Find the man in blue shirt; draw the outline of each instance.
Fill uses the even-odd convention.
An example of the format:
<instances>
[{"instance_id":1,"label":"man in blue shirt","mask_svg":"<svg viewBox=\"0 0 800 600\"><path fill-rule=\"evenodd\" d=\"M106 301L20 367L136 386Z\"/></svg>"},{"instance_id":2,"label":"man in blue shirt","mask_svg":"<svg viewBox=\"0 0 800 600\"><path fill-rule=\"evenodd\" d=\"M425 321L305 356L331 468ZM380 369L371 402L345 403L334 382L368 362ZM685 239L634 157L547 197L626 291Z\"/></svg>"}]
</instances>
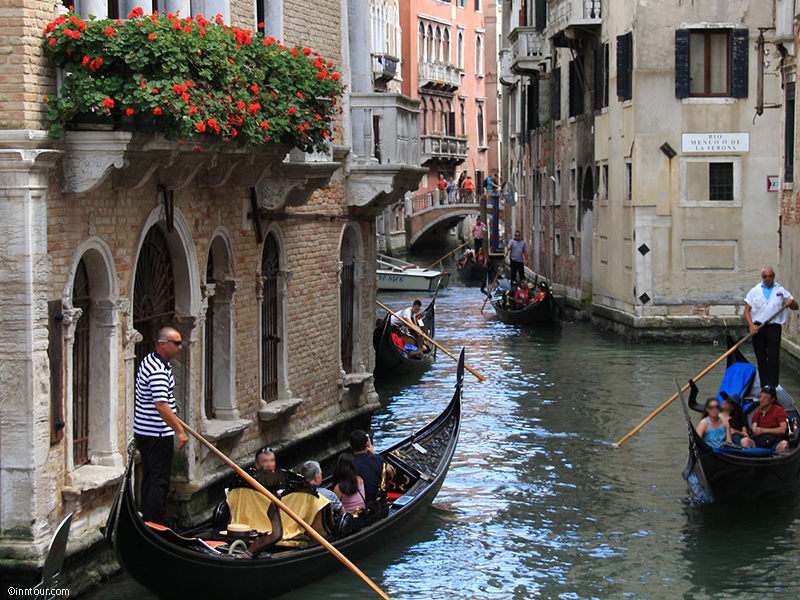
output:
<instances>
[{"instance_id":1,"label":"man in blue shirt","mask_svg":"<svg viewBox=\"0 0 800 600\"><path fill-rule=\"evenodd\" d=\"M521 239L521 235L520 231L516 231L513 240L508 244L508 248L510 255L511 268L510 279L512 282L521 283L524 279L525 274L524 270L526 246L525 242Z\"/></svg>"},{"instance_id":2,"label":"man in blue shirt","mask_svg":"<svg viewBox=\"0 0 800 600\"><path fill-rule=\"evenodd\" d=\"M765 266L762 270L762 283L753 287L746 296L744 315L752 335L753 350L756 355L761 386L777 386L779 377L779 358L782 329L787 317L785 309L776 315L782 307L797 310L798 304L791 294L775 281L775 273L771 266ZM758 327L763 324L760 331Z\"/></svg>"},{"instance_id":3,"label":"man in blue shirt","mask_svg":"<svg viewBox=\"0 0 800 600\"><path fill-rule=\"evenodd\" d=\"M350 436L350 447L354 454L358 473L364 483L365 501L369 502L376 499L383 473L383 465L386 464L386 475L387 481L392 479L394 475L394 470L373 448L369 436L362 430L354 430Z\"/></svg>"}]
</instances>

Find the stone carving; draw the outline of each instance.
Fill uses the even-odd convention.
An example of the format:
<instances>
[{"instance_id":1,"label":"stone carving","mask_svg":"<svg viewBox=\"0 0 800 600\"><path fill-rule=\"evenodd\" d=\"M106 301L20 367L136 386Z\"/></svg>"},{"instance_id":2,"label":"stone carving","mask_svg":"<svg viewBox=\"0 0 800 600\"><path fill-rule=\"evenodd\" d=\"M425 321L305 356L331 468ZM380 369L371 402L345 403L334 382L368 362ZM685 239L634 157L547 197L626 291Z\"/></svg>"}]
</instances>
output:
<instances>
[{"instance_id":1,"label":"stone carving","mask_svg":"<svg viewBox=\"0 0 800 600\"><path fill-rule=\"evenodd\" d=\"M133 133L127 132L108 131L110 132L67 132L65 136L66 150L62 162L62 191L80 193L89 192L99 187L111 173L112 169L122 169L129 165L124 155Z\"/></svg>"},{"instance_id":2,"label":"stone carving","mask_svg":"<svg viewBox=\"0 0 800 600\"><path fill-rule=\"evenodd\" d=\"M297 207L306 204L315 190L327 186L333 174L341 165L333 162L284 162L270 171L263 180L256 185L259 208L267 211L278 210L285 207Z\"/></svg>"}]
</instances>

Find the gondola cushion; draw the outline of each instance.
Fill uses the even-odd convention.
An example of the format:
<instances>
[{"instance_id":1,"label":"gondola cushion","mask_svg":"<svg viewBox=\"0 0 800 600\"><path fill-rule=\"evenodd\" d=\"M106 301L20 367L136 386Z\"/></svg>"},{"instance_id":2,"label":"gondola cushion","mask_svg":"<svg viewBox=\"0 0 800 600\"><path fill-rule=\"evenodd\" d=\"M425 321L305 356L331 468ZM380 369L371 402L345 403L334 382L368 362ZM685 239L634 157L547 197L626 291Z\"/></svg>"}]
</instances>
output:
<instances>
[{"instance_id":1,"label":"gondola cushion","mask_svg":"<svg viewBox=\"0 0 800 600\"><path fill-rule=\"evenodd\" d=\"M718 453L742 455L753 457L763 457L772 455L772 450L765 448L715 448L714 451Z\"/></svg>"},{"instance_id":2,"label":"gondola cushion","mask_svg":"<svg viewBox=\"0 0 800 600\"><path fill-rule=\"evenodd\" d=\"M744 392L749 388L757 371L756 367L749 363L736 362L726 369L717 397L722 402L721 392L725 392L729 394L736 394L743 396Z\"/></svg>"}]
</instances>

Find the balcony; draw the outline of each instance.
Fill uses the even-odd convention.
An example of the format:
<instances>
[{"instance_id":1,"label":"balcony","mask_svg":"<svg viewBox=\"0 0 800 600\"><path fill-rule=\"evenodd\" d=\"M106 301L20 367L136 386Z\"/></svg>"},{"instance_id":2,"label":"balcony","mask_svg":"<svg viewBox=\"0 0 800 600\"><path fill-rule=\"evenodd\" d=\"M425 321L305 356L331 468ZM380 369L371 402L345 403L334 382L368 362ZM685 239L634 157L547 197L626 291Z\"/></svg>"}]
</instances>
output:
<instances>
[{"instance_id":1,"label":"balcony","mask_svg":"<svg viewBox=\"0 0 800 600\"><path fill-rule=\"evenodd\" d=\"M511 44L511 63L510 68L513 73L519 75L534 75L540 71L540 64L547 58L546 51L548 44L541 32L532 27L516 27L509 33L509 40Z\"/></svg>"},{"instance_id":2,"label":"balcony","mask_svg":"<svg viewBox=\"0 0 800 600\"><path fill-rule=\"evenodd\" d=\"M549 0L547 15L547 35L556 47L569 47L570 40L594 37L599 34L602 23L601 12L601 0Z\"/></svg>"},{"instance_id":3,"label":"balcony","mask_svg":"<svg viewBox=\"0 0 800 600\"><path fill-rule=\"evenodd\" d=\"M427 170L420 167L419 101L397 93L351 93L350 98L350 117L352 132L351 159L348 163L349 176L347 182L348 205L378 211L404 197L405 192L418 189L420 180Z\"/></svg>"},{"instance_id":4,"label":"balcony","mask_svg":"<svg viewBox=\"0 0 800 600\"><path fill-rule=\"evenodd\" d=\"M499 53L500 70L499 79L500 83L504 85L513 85L515 75L512 71L512 50L509 48L502 48Z\"/></svg>"},{"instance_id":5,"label":"balcony","mask_svg":"<svg viewBox=\"0 0 800 600\"><path fill-rule=\"evenodd\" d=\"M436 134L421 136L422 156L423 164L427 164L435 162L440 164L455 165L463 163L467 158L468 147L466 138Z\"/></svg>"},{"instance_id":6,"label":"balcony","mask_svg":"<svg viewBox=\"0 0 800 600\"><path fill-rule=\"evenodd\" d=\"M386 55L372 55L373 73L373 80L376 82L384 82L392 80L397 74L397 70L399 59Z\"/></svg>"},{"instance_id":7,"label":"balcony","mask_svg":"<svg viewBox=\"0 0 800 600\"><path fill-rule=\"evenodd\" d=\"M420 62L418 69L419 88L426 88L436 89L444 91L452 91L460 87L461 81L461 71L455 66L439 63Z\"/></svg>"}]
</instances>

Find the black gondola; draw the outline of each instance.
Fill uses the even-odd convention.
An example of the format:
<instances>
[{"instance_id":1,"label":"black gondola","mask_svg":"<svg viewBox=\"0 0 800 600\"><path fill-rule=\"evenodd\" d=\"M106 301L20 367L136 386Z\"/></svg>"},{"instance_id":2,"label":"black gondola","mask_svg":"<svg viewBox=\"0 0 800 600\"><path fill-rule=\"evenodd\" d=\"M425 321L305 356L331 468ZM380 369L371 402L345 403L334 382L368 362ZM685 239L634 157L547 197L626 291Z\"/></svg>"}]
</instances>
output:
<instances>
[{"instance_id":1,"label":"black gondola","mask_svg":"<svg viewBox=\"0 0 800 600\"><path fill-rule=\"evenodd\" d=\"M139 515L133 498L132 463L130 459L106 524L105 535L123 569L135 580L161 598L222 598L234 593L239 596L264 598L277 596L322 578L342 567L341 563L321 545L314 544L302 549L274 548L256 558L229 556L208 548L196 538L178 535L170 530L159 531L144 522ZM461 400L465 352L461 351L457 380L452 400L441 414L423 429L380 454L397 470L394 481L402 480L402 495L391 503L387 516L348 536L331 542L352 561L382 548L392 539L418 522L441 488L456 447L461 423Z\"/></svg>"},{"instance_id":2,"label":"black gondola","mask_svg":"<svg viewBox=\"0 0 800 600\"><path fill-rule=\"evenodd\" d=\"M790 420L790 451L779 456L768 451L754 451L726 449L712 449L697 434L689 416L687 404L681 392L680 397L687 425L689 441L689 459L682 475L688 484L693 501L699 504L708 504L718 502L737 502L776 498L795 494L800 486L800 431L797 427L798 411L794 401L782 387L777 386L778 401L787 413ZM758 407L758 395L761 388L757 372L743 395L748 418L754 409ZM738 350L728 358L728 369L734 362L748 362ZM690 401L689 406L694 410L702 412L702 405ZM728 346L732 347L732 339L728 335ZM752 407L748 407L748 403L753 403Z\"/></svg>"},{"instance_id":3,"label":"black gondola","mask_svg":"<svg viewBox=\"0 0 800 600\"><path fill-rule=\"evenodd\" d=\"M457 267L457 272L459 276L464 283L480 284L485 281L489 269L488 265L482 265L477 263L476 258L472 255L467 255L463 267L460 263Z\"/></svg>"},{"instance_id":4,"label":"black gondola","mask_svg":"<svg viewBox=\"0 0 800 600\"><path fill-rule=\"evenodd\" d=\"M492 300L492 304L498 317L506 324L527 326L544 327L555 327L559 325L559 321L556 315L556 307L549 289L542 300L530 303L524 308L517 310L509 310L502 307L502 299L498 297Z\"/></svg>"},{"instance_id":5,"label":"black gondola","mask_svg":"<svg viewBox=\"0 0 800 600\"><path fill-rule=\"evenodd\" d=\"M411 358L404 356L394 343L391 336L391 316L388 312L385 317L379 322L373 333L373 344L376 354L376 360L374 372L375 379L389 379L402 377L423 372L431 366L435 360L436 348L432 344L429 350L418 357ZM432 339L435 339L435 297L422 313L421 320L423 324L420 329Z\"/></svg>"}]
</instances>

